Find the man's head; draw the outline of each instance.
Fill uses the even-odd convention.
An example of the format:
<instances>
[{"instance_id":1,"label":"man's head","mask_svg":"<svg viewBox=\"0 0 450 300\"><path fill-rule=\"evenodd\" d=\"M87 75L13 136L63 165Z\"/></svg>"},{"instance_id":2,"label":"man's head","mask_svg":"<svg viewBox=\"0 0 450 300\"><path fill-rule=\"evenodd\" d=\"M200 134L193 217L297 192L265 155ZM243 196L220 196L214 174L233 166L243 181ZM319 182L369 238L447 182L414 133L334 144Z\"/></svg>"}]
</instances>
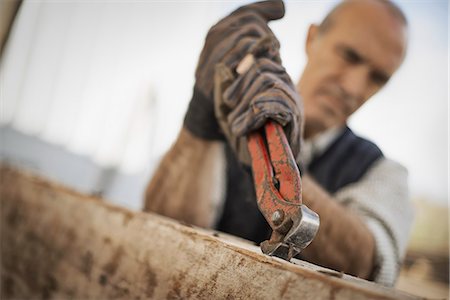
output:
<instances>
[{"instance_id":1,"label":"man's head","mask_svg":"<svg viewBox=\"0 0 450 300\"><path fill-rule=\"evenodd\" d=\"M308 62L298 83L297 88L303 98L305 113L305 137L307 138L329 128L345 124L349 116L366 102L373 95L380 90L402 63L406 51L407 37L407 22L401 11L392 3L382 0L349 0L341 3L325 18L321 25L311 25L308 34L306 45L306 51Z\"/></svg>"}]
</instances>

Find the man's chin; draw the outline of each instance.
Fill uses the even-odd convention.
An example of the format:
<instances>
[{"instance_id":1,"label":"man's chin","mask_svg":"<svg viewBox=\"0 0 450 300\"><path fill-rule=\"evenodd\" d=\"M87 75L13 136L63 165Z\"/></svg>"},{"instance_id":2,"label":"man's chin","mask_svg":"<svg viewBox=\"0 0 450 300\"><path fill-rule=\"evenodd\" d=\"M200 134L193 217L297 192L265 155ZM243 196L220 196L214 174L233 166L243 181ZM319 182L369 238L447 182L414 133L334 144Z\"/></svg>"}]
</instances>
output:
<instances>
[{"instance_id":1,"label":"man's chin","mask_svg":"<svg viewBox=\"0 0 450 300\"><path fill-rule=\"evenodd\" d=\"M311 138L318 134L326 130L331 126L327 126L323 121L313 119L312 121L311 119L305 121L304 134L304 138L307 139Z\"/></svg>"},{"instance_id":2,"label":"man's chin","mask_svg":"<svg viewBox=\"0 0 450 300\"><path fill-rule=\"evenodd\" d=\"M346 120L337 119L337 118L318 116L314 117L310 115L305 117L304 134L304 139L309 139L332 128L340 127L346 125Z\"/></svg>"}]
</instances>

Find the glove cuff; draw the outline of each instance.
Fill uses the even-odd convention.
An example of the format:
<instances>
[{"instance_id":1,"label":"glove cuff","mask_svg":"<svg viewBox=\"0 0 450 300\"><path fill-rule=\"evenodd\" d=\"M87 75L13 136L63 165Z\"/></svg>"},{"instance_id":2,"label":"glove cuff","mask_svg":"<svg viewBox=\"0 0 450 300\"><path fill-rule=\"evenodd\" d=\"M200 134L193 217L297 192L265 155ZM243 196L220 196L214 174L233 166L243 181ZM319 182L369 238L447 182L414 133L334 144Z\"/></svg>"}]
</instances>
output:
<instances>
[{"instance_id":1,"label":"glove cuff","mask_svg":"<svg viewBox=\"0 0 450 300\"><path fill-rule=\"evenodd\" d=\"M184 119L184 125L191 133L200 138L206 140L224 140L225 138L220 128L216 119L214 111L214 106L210 103L214 100L208 99L195 85L194 88L193 95L189 104L187 112Z\"/></svg>"}]
</instances>

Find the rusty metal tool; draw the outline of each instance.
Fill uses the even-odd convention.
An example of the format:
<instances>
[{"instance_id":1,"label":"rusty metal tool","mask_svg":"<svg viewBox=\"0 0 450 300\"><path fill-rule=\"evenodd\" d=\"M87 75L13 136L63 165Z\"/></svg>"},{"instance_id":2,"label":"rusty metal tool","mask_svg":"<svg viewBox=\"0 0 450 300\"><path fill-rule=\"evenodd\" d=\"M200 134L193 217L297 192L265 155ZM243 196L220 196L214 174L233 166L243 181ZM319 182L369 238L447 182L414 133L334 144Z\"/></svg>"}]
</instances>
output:
<instances>
[{"instance_id":1,"label":"rusty metal tool","mask_svg":"<svg viewBox=\"0 0 450 300\"><path fill-rule=\"evenodd\" d=\"M261 130L248 135L248 147L252 161L252 167L256 192L258 207L273 230L270 240L261 243L262 253L279 257L289 261L309 245L317 233L320 223L318 214L302 204L302 187L300 173L282 127L274 121L268 121Z\"/></svg>"},{"instance_id":2,"label":"rusty metal tool","mask_svg":"<svg viewBox=\"0 0 450 300\"><path fill-rule=\"evenodd\" d=\"M273 121L268 121L263 128L248 135L248 148L250 153L258 207L273 231L270 239L260 244L263 253L279 257L289 261L309 245L317 233L320 222L318 214L302 204L302 189L300 173L286 137L281 125ZM248 71L255 61L255 57L251 54L247 54L241 61L235 70L240 76Z\"/></svg>"}]
</instances>

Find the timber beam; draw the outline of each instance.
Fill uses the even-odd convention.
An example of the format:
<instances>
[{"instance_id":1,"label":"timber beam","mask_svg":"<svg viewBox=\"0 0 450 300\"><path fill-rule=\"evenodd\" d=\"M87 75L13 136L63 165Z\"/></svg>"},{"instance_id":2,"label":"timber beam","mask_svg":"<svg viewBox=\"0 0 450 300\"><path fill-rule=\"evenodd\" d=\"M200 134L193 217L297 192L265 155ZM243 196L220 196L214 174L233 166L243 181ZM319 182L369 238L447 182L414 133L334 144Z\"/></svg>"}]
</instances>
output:
<instances>
[{"instance_id":1,"label":"timber beam","mask_svg":"<svg viewBox=\"0 0 450 300\"><path fill-rule=\"evenodd\" d=\"M195 228L155 214L131 211L111 205L99 199L83 195L29 173L0 166L1 226L1 299L18 298L103 299L292 299L416 299L409 295L330 270L299 261L295 264L261 254L260 248L248 242L219 233Z\"/></svg>"}]
</instances>

